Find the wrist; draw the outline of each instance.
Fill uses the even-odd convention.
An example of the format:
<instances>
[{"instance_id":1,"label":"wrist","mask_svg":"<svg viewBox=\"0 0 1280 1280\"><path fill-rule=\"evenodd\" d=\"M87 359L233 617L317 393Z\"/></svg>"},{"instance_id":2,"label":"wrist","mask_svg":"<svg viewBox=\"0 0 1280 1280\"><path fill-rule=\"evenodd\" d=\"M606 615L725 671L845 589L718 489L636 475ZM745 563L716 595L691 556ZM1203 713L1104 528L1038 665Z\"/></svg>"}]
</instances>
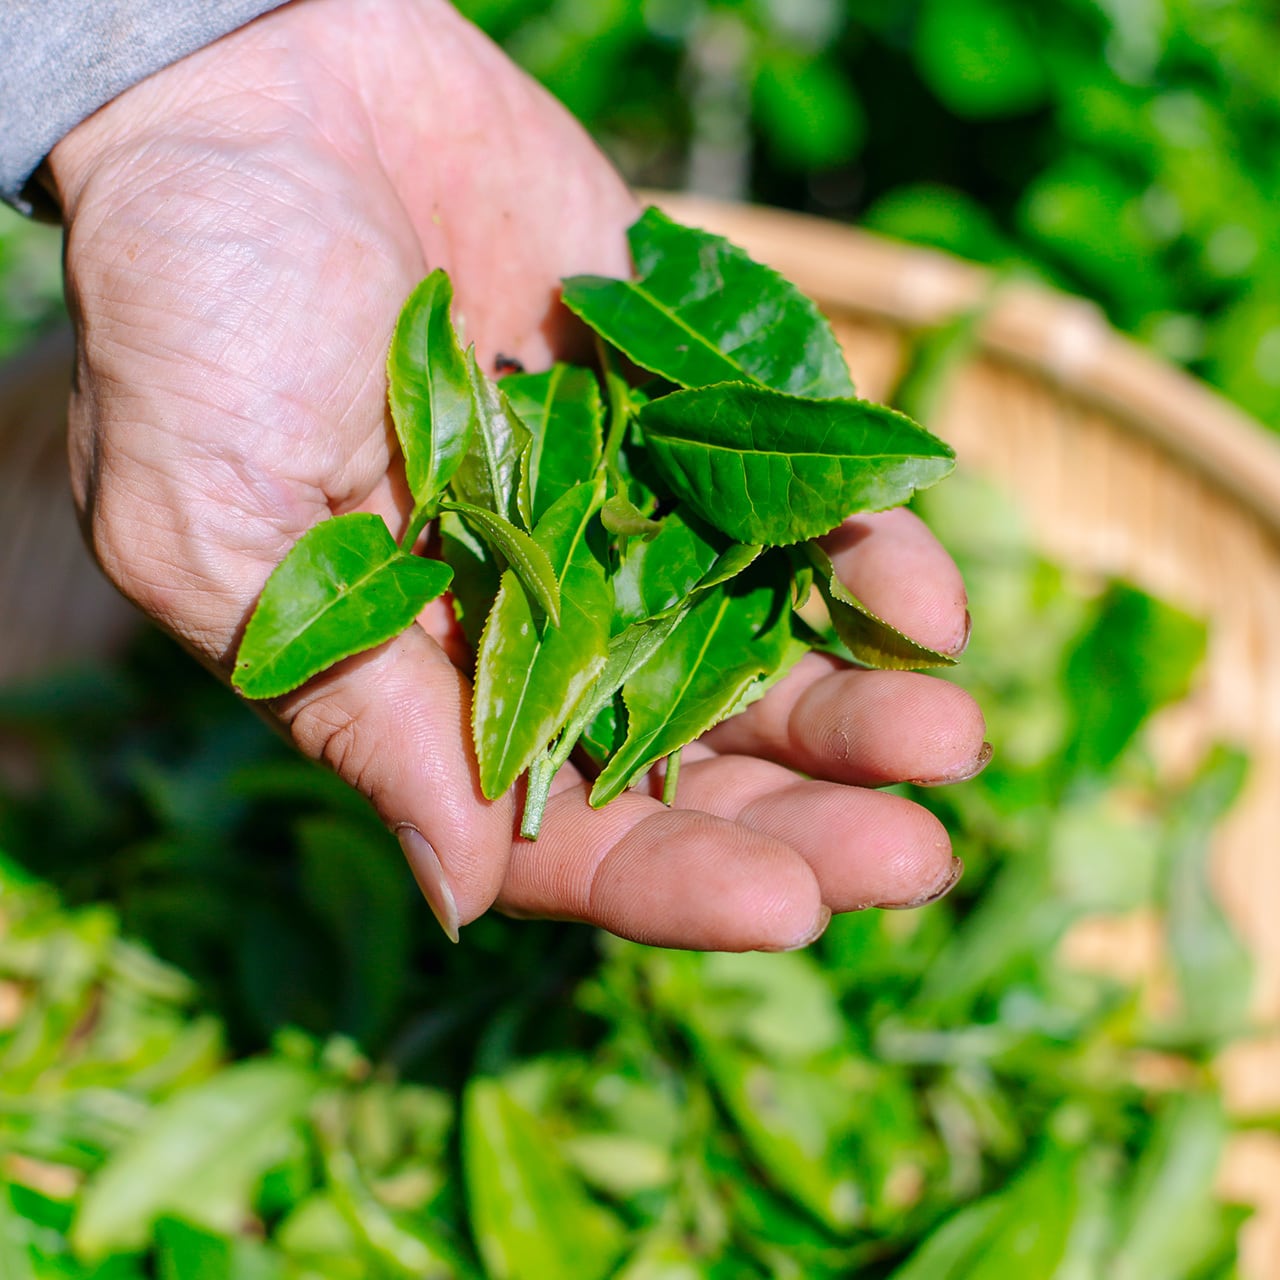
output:
<instances>
[{"instance_id":1,"label":"wrist","mask_svg":"<svg viewBox=\"0 0 1280 1280\"><path fill-rule=\"evenodd\" d=\"M67 218L79 202L92 175L101 167L110 171L114 180L137 179L148 154L169 138L198 126L203 106L239 87L271 83L270 50L282 43L271 35L287 11L303 6L304 0L282 5L265 0L228 0L229 17L234 19L236 8L244 8L249 21L164 65L128 86L70 129L51 149L35 178ZM253 8L266 8L254 17Z\"/></svg>"}]
</instances>

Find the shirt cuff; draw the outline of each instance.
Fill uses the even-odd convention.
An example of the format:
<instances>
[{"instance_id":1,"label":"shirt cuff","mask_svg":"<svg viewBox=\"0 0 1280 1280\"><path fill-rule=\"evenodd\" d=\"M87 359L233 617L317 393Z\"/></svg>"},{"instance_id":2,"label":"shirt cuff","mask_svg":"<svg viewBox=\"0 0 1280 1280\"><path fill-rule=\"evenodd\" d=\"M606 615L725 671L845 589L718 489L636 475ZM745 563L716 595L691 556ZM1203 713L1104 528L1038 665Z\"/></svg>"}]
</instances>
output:
<instances>
[{"instance_id":1,"label":"shirt cuff","mask_svg":"<svg viewBox=\"0 0 1280 1280\"><path fill-rule=\"evenodd\" d=\"M30 216L39 200L32 176L54 145L84 119L134 84L285 2L281 0L32 0L4 0L0 5L0 46L5 52L0 62L0 199Z\"/></svg>"}]
</instances>

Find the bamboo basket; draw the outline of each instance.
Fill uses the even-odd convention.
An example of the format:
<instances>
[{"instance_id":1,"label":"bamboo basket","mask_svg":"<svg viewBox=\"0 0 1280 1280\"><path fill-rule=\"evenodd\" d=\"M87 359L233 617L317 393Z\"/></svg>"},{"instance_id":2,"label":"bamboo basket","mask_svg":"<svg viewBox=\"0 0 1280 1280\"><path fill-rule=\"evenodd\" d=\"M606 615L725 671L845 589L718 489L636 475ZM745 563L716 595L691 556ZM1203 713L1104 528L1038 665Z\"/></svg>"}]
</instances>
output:
<instances>
[{"instance_id":1,"label":"bamboo basket","mask_svg":"<svg viewBox=\"0 0 1280 1280\"><path fill-rule=\"evenodd\" d=\"M950 257L801 215L666 196L659 201L674 218L726 235L794 281L826 311L847 354L860 394L883 399L904 368L911 333L982 308L975 353L953 377L928 427L956 448L960 467L983 474L1014 495L1039 545L1053 558L1077 569L1125 578L1209 621L1209 650L1202 684L1170 728L1187 754L1218 740L1242 745L1252 761L1247 789L1216 835L1213 869L1221 901L1255 956L1254 1016L1260 1033L1227 1053L1220 1067L1228 1105L1242 1118L1280 1113L1280 878L1280 440L1206 388L1115 334L1091 303L1023 284L994 289L990 272ZM1220 1173L1223 1193L1259 1207L1242 1240L1242 1273L1250 1280L1280 1280L1280 1137L1256 1133L1237 1139ZM1159 980L1159 936L1150 919L1097 921L1068 939L1067 960Z\"/></svg>"},{"instance_id":2,"label":"bamboo basket","mask_svg":"<svg viewBox=\"0 0 1280 1280\"><path fill-rule=\"evenodd\" d=\"M1247 790L1218 832L1214 853L1215 887L1256 958L1256 1037L1232 1050L1220 1064L1228 1104L1242 1117L1280 1113L1280 932L1271 926L1280 898L1280 619L1280 443L1223 400L1112 332L1092 304L1026 285L993 289L990 273L955 259L798 215L679 197L661 197L672 216L727 235L798 283L830 315L863 395L882 398L902 371L911 332L984 307L974 353L954 377L930 427L956 447L962 467L987 476L1015 495L1041 547L1055 559L1082 570L1123 576L1211 622L1205 679L1176 721L1176 736L1187 753L1214 741L1232 741L1248 751L1252 764ZM78 540L67 494L61 429L71 356L64 336L0 375L0 683L64 658L103 653L128 632L132 614L97 575ZM1236 1142L1220 1174L1223 1192L1260 1207L1242 1240L1247 1280L1280 1280L1280 1136L1251 1134ZM1147 974L1159 967L1158 933L1149 920L1098 921L1069 940L1069 960Z\"/></svg>"}]
</instances>

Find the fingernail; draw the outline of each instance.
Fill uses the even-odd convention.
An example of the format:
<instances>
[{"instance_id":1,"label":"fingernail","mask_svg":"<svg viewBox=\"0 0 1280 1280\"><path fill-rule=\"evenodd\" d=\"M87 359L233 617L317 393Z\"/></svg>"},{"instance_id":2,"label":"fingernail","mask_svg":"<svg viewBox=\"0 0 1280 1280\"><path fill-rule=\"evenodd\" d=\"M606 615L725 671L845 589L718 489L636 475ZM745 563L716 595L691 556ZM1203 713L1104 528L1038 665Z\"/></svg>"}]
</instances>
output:
<instances>
[{"instance_id":1,"label":"fingernail","mask_svg":"<svg viewBox=\"0 0 1280 1280\"><path fill-rule=\"evenodd\" d=\"M813 929L800 941L787 945L761 947L759 950L769 952L788 952L800 950L810 945L818 940L826 930L830 922L832 914L829 908L822 906L819 911L816 923Z\"/></svg>"},{"instance_id":2,"label":"fingernail","mask_svg":"<svg viewBox=\"0 0 1280 1280\"><path fill-rule=\"evenodd\" d=\"M960 657L966 650L970 642L972 631L972 618L970 612L966 609L964 616L964 622L963 631L958 645L951 650L951 656Z\"/></svg>"},{"instance_id":3,"label":"fingernail","mask_svg":"<svg viewBox=\"0 0 1280 1280\"><path fill-rule=\"evenodd\" d=\"M991 742L983 742L977 755L969 762L951 774L925 779L911 779L910 782L914 785L925 787L937 786L957 783L969 780L980 774L992 760L993 748Z\"/></svg>"},{"instance_id":4,"label":"fingernail","mask_svg":"<svg viewBox=\"0 0 1280 1280\"><path fill-rule=\"evenodd\" d=\"M455 899L445 876L443 867L433 847L415 826L400 823L394 830L413 875L434 916L447 937L455 944L459 942L459 915Z\"/></svg>"},{"instance_id":5,"label":"fingernail","mask_svg":"<svg viewBox=\"0 0 1280 1280\"><path fill-rule=\"evenodd\" d=\"M919 908L939 900L948 894L960 879L964 869L964 864L958 856L953 855L950 866L946 874L936 886L915 898L904 902L884 902L873 904L879 908L886 910L905 910Z\"/></svg>"}]
</instances>

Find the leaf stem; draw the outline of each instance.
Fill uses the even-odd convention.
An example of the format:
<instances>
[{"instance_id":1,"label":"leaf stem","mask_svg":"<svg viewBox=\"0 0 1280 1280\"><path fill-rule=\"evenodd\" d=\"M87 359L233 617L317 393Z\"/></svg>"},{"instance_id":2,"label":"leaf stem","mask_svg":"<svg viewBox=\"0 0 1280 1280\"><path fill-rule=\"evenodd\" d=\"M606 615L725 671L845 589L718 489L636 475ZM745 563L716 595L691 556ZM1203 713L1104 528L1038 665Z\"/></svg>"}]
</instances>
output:
<instances>
[{"instance_id":1,"label":"leaf stem","mask_svg":"<svg viewBox=\"0 0 1280 1280\"><path fill-rule=\"evenodd\" d=\"M678 749L666 757L662 797L662 803L668 807L672 807L675 801L682 756L682 749Z\"/></svg>"},{"instance_id":2,"label":"leaf stem","mask_svg":"<svg viewBox=\"0 0 1280 1280\"><path fill-rule=\"evenodd\" d=\"M539 833L552 782L559 767L559 763L552 752L548 751L536 757L528 768L525 798L519 835L526 839L536 840Z\"/></svg>"},{"instance_id":3,"label":"leaf stem","mask_svg":"<svg viewBox=\"0 0 1280 1280\"><path fill-rule=\"evenodd\" d=\"M597 333L595 339L597 356L605 382L608 404L608 420L602 455L603 465L616 491L626 494L626 487L618 466L618 458L631 412L630 390L625 379L617 369L616 362L605 340Z\"/></svg>"},{"instance_id":4,"label":"leaf stem","mask_svg":"<svg viewBox=\"0 0 1280 1280\"><path fill-rule=\"evenodd\" d=\"M425 527L435 515L435 504L428 503L416 505L411 515L409 524L399 544L402 551L411 553Z\"/></svg>"}]
</instances>

